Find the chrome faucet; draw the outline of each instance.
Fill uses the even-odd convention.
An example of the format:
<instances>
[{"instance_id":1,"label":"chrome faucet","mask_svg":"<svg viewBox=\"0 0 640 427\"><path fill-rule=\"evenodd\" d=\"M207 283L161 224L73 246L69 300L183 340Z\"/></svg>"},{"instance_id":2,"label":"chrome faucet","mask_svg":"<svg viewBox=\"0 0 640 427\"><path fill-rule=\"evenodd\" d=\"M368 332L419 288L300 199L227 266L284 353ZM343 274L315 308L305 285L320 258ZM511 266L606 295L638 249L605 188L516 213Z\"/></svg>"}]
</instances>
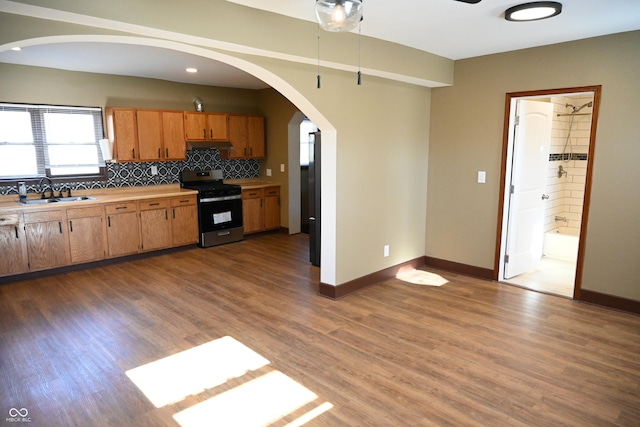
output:
<instances>
[{"instance_id":1,"label":"chrome faucet","mask_svg":"<svg viewBox=\"0 0 640 427\"><path fill-rule=\"evenodd\" d=\"M54 192L52 180L48 177L43 177L39 180L38 184L38 188L42 199L49 198L53 198L54 196ZM46 190L43 186L43 181L47 180L49 184L49 190L51 193L50 197L46 197Z\"/></svg>"}]
</instances>

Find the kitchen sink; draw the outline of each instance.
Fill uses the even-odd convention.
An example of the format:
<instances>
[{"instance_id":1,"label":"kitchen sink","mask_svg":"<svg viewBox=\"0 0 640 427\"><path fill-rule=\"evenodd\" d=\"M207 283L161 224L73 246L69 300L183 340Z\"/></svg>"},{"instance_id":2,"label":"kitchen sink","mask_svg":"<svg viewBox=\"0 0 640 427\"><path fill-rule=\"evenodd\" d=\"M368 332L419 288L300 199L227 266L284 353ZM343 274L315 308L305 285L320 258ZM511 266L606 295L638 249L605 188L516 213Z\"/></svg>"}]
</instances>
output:
<instances>
[{"instance_id":1,"label":"kitchen sink","mask_svg":"<svg viewBox=\"0 0 640 427\"><path fill-rule=\"evenodd\" d=\"M59 197L55 198L35 199L26 200L25 202L19 202L20 204L25 205L35 205L55 203L74 202L96 200L94 197L86 196L73 196L71 197Z\"/></svg>"}]
</instances>

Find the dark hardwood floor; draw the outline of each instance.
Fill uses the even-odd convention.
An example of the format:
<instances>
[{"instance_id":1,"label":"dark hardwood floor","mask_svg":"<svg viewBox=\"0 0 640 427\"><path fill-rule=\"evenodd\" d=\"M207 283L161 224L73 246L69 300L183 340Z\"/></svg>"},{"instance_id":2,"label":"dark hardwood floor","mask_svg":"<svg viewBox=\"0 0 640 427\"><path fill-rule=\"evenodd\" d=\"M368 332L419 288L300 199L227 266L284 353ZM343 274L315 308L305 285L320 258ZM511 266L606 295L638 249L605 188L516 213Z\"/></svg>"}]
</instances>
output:
<instances>
[{"instance_id":1,"label":"dark hardwood floor","mask_svg":"<svg viewBox=\"0 0 640 427\"><path fill-rule=\"evenodd\" d=\"M319 271L308 264L307 235L263 234L232 244L206 249L193 248L132 261L0 285L0 424L40 426L296 426L640 426L640 317L519 288L431 270L448 281L444 286L421 286L394 279L361 290L335 301L317 295Z\"/></svg>"}]
</instances>

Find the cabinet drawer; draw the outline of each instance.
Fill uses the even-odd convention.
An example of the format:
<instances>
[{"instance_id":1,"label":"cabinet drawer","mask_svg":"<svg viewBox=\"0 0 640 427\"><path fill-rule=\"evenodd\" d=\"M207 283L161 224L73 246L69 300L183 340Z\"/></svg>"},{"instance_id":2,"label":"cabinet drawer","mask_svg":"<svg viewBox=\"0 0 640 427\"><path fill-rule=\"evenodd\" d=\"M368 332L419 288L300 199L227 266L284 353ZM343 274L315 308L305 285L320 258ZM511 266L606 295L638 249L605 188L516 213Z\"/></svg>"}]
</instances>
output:
<instances>
[{"instance_id":1,"label":"cabinet drawer","mask_svg":"<svg viewBox=\"0 0 640 427\"><path fill-rule=\"evenodd\" d=\"M280 187L268 187L264 189L265 198L267 196L279 196L280 194Z\"/></svg>"},{"instance_id":2,"label":"cabinet drawer","mask_svg":"<svg viewBox=\"0 0 640 427\"><path fill-rule=\"evenodd\" d=\"M174 198L171 199L171 207L194 205L196 204L196 197L196 195L189 196Z\"/></svg>"},{"instance_id":3,"label":"cabinet drawer","mask_svg":"<svg viewBox=\"0 0 640 427\"><path fill-rule=\"evenodd\" d=\"M139 207L140 211L152 210L156 209L169 208L169 199L152 199L150 200L139 201Z\"/></svg>"},{"instance_id":4,"label":"cabinet drawer","mask_svg":"<svg viewBox=\"0 0 640 427\"><path fill-rule=\"evenodd\" d=\"M261 188L257 189L248 189L242 190L242 197L243 199L262 198L263 196L263 190L264 189Z\"/></svg>"},{"instance_id":5,"label":"cabinet drawer","mask_svg":"<svg viewBox=\"0 0 640 427\"><path fill-rule=\"evenodd\" d=\"M82 218L102 216L104 212L103 207L99 206L94 206L96 207L78 208L67 209L67 218L70 219Z\"/></svg>"},{"instance_id":6,"label":"cabinet drawer","mask_svg":"<svg viewBox=\"0 0 640 427\"><path fill-rule=\"evenodd\" d=\"M58 210L49 210L51 211L29 212L24 212L24 223L33 223L53 221L59 221L64 219L64 211Z\"/></svg>"},{"instance_id":7,"label":"cabinet drawer","mask_svg":"<svg viewBox=\"0 0 640 427\"><path fill-rule=\"evenodd\" d=\"M0 226L7 225L19 225L19 214L15 213L13 214L0 214Z\"/></svg>"},{"instance_id":8,"label":"cabinet drawer","mask_svg":"<svg viewBox=\"0 0 640 427\"><path fill-rule=\"evenodd\" d=\"M113 204L105 206L106 214L108 215L129 212L137 210L137 202L124 202L122 203Z\"/></svg>"}]
</instances>

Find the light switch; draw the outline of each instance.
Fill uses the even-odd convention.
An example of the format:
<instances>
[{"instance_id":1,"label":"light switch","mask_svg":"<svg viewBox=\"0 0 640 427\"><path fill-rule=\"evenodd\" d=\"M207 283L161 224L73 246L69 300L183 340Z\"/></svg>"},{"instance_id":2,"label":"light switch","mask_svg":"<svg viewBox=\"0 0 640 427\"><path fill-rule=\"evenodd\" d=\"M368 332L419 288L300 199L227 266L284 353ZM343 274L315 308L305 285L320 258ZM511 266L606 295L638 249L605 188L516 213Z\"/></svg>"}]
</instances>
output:
<instances>
[{"instance_id":1,"label":"light switch","mask_svg":"<svg viewBox=\"0 0 640 427\"><path fill-rule=\"evenodd\" d=\"M270 169L266 169L266 176L271 176L272 174L272 170Z\"/></svg>"},{"instance_id":2,"label":"light switch","mask_svg":"<svg viewBox=\"0 0 640 427\"><path fill-rule=\"evenodd\" d=\"M284 164L280 164L280 170L281 172L285 172L285 166Z\"/></svg>"},{"instance_id":3,"label":"light switch","mask_svg":"<svg viewBox=\"0 0 640 427\"><path fill-rule=\"evenodd\" d=\"M478 183L482 183L482 184L486 183L486 171L478 171L477 180Z\"/></svg>"}]
</instances>

